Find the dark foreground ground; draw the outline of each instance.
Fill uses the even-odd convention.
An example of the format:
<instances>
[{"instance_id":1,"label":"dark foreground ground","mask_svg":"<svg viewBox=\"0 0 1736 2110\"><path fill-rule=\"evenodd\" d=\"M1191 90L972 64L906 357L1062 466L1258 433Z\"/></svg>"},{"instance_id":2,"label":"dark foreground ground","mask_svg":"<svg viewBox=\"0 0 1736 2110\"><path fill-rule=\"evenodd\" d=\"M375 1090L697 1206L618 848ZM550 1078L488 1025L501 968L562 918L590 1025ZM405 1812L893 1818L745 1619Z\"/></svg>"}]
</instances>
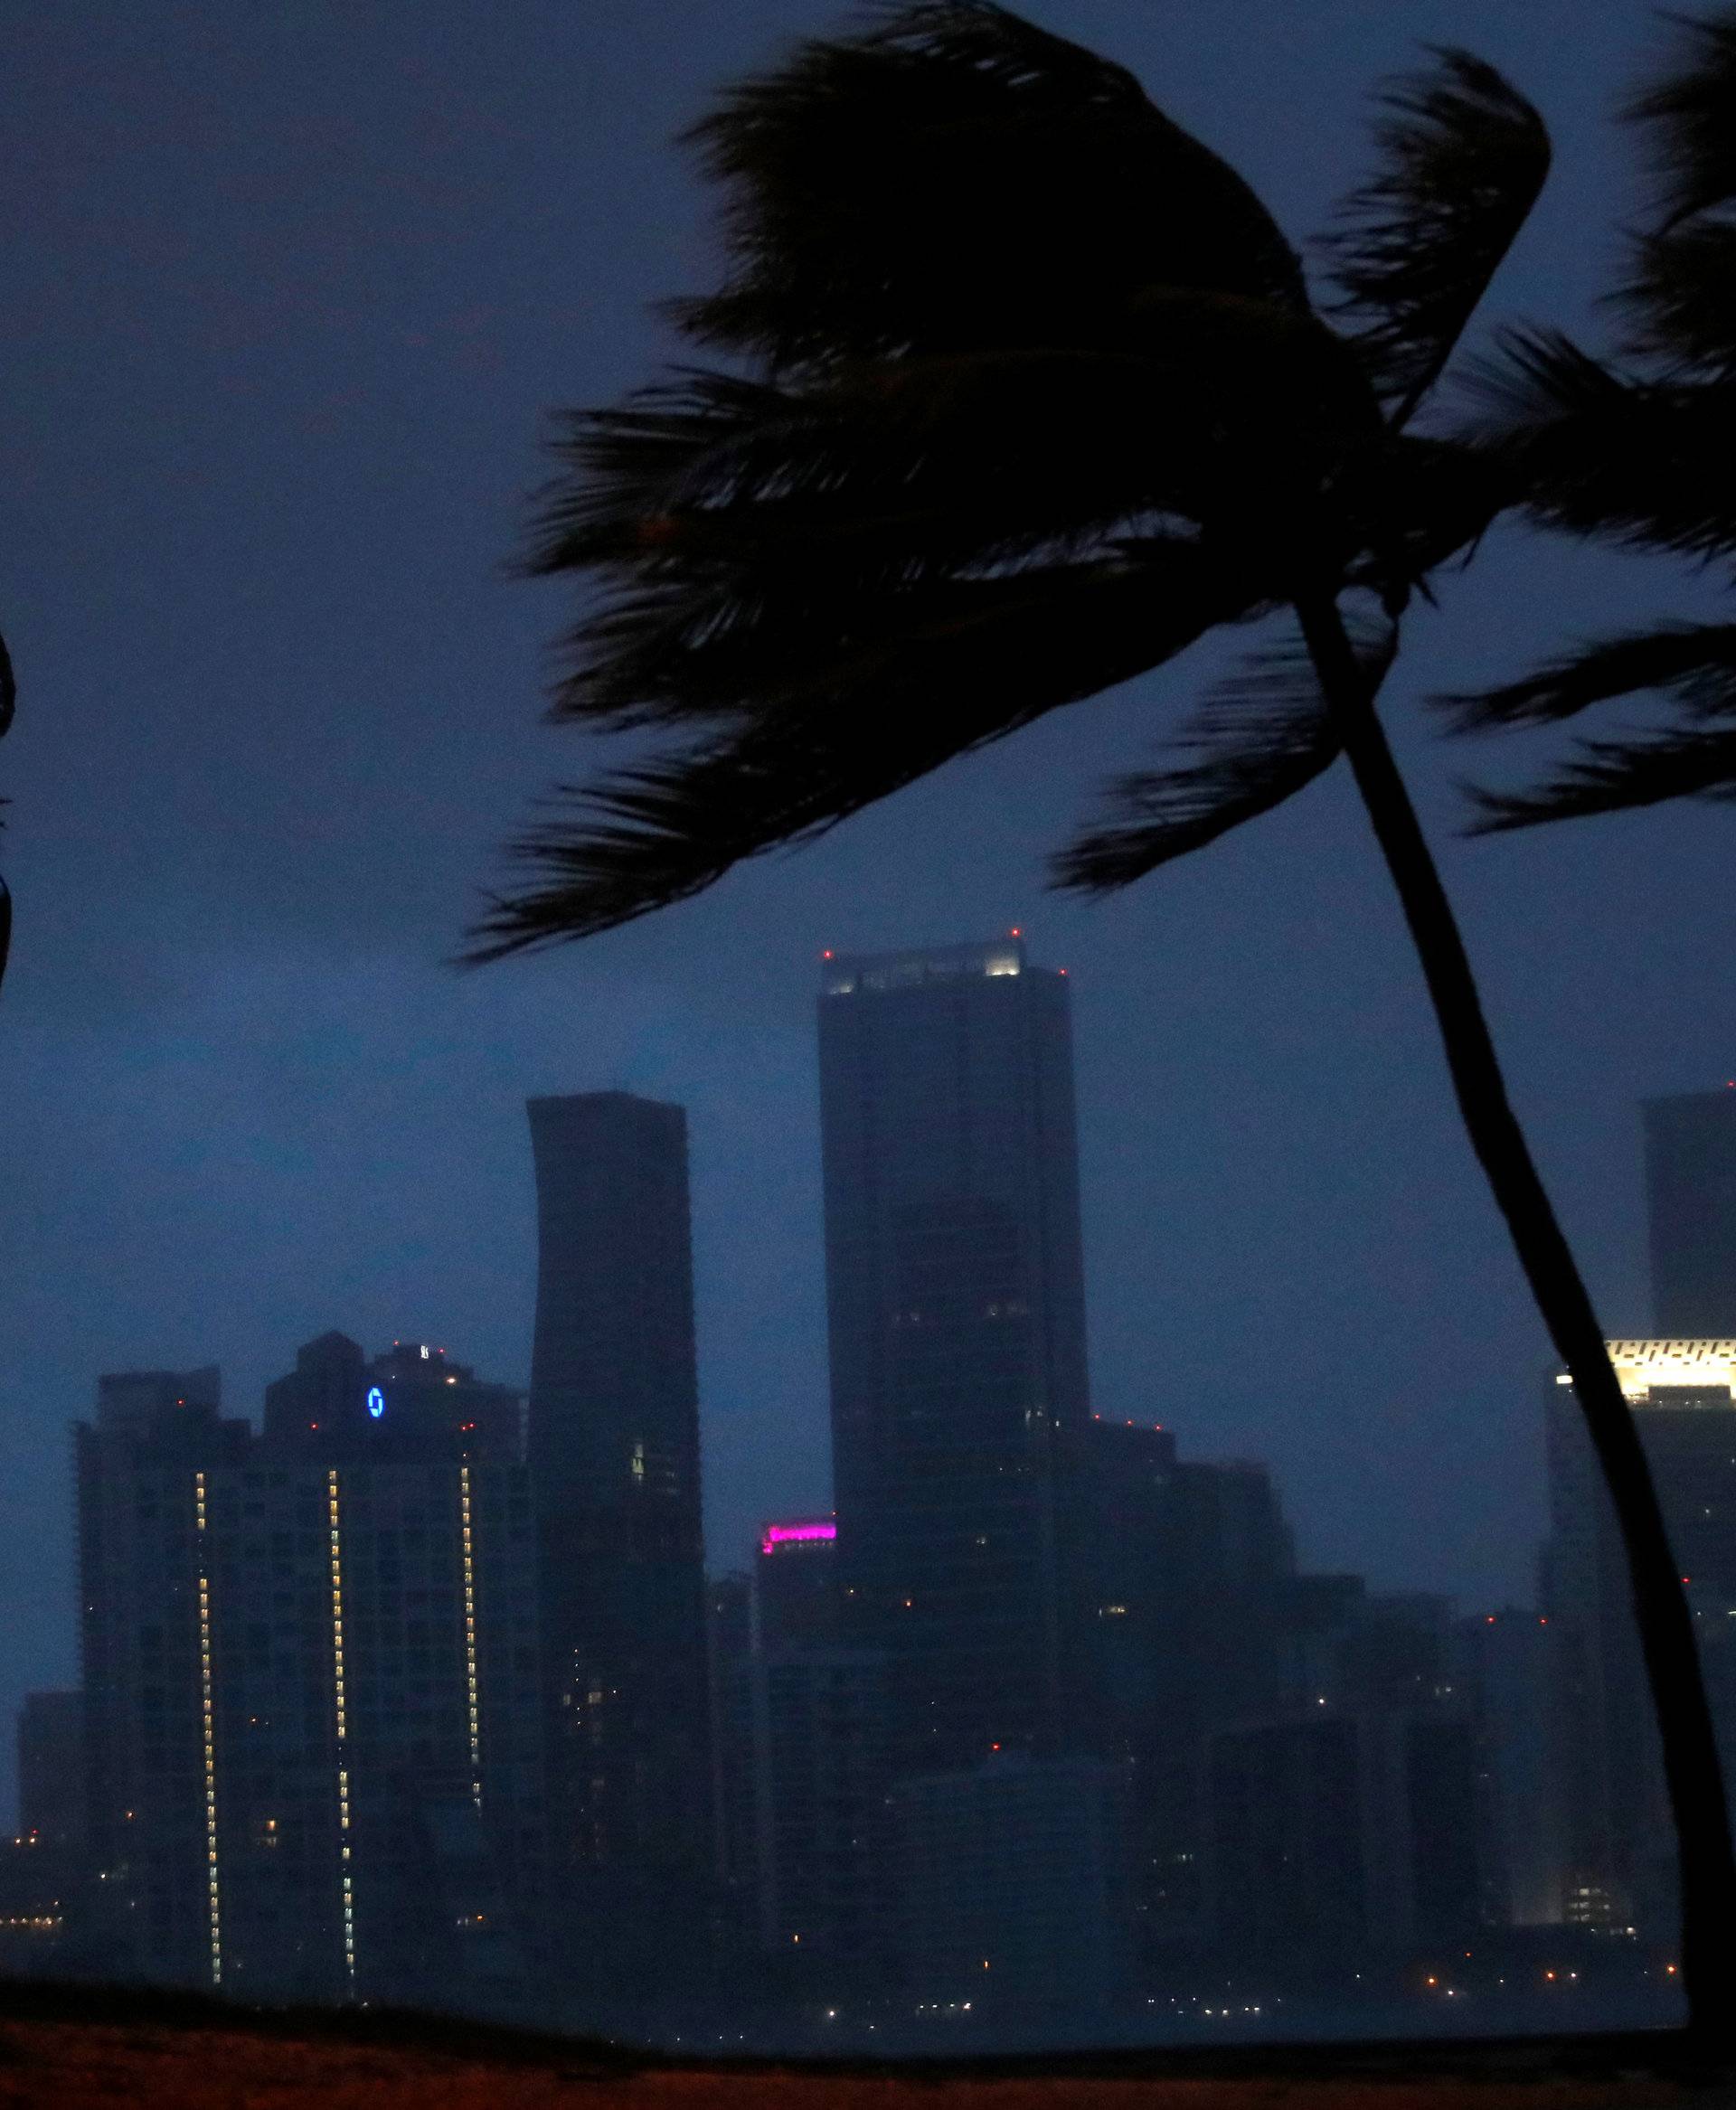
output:
<instances>
[{"instance_id":1,"label":"dark foreground ground","mask_svg":"<svg viewBox=\"0 0 1736 2110\"><path fill-rule=\"evenodd\" d=\"M0 1986L0 2106L170 2105L175 2110L274 2110L278 2105L338 2110L1567 2110L1736 2109L1736 2077L1696 2070L1669 2033L1428 2045L1223 2049L1016 2060L864 2065L684 2064L597 2043L387 2015L258 2014L193 1998Z\"/></svg>"}]
</instances>

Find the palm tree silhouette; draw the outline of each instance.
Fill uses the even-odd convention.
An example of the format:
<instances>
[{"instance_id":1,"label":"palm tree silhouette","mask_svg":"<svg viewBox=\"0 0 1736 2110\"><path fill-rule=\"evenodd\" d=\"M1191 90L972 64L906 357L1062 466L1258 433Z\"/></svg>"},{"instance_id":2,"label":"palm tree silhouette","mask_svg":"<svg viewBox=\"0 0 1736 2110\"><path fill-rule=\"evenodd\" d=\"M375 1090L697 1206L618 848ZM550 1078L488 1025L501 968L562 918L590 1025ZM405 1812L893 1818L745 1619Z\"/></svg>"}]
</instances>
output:
<instances>
[{"instance_id":1,"label":"palm tree silhouette","mask_svg":"<svg viewBox=\"0 0 1736 2110\"><path fill-rule=\"evenodd\" d=\"M1479 437L1537 519L1563 532L1631 550L1694 559L1736 584L1736 10L1681 24L1683 47L1675 61L1626 112L1646 132L1659 185L1648 219L1630 239L1628 274L1610 301L1617 325L1612 358L1599 361L1561 333L1537 329L1505 332L1500 357L1473 373L1490 412ZM1447 699L1464 731L1558 722L1614 700L1647 695L1666 707L1663 724L1582 741L1551 779L1525 790L1477 793L1483 832L1635 808L1684 796L1736 798L1736 622L1665 622L1594 641L1514 682L1477 695Z\"/></svg>"},{"instance_id":2,"label":"palm tree silhouette","mask_svg":"<svg viewBox=\"0 0 1736 2110\"><path fill-rule=\"evenodd\" d=\"M735 87L690 137L726 193L727 282L672 311L691 342L737 364L681 368L618 407L568 417L527 571L584 575L603 589L572 634L556 719L662 739L515 846L529 875L473 932L474 961L599 932L701 891L745 858L807 840L948 760L1173 658L1211 629L1286 613L1291 636L1216 691L1054 862L1057 883L1090 895L1117 890L1280 804L1346 758L1417 945L1464 1121L1590 1429L1621 1517L1683 1856L1684 1975L1694 2027L1717 2030L1736 1964L1736 1868L1694 1637L1645 1459L1592 1307L1512 1111L1453 913L1373 706L1410 601L1509 501L1512 473L1502 454L1410 431L1546 176L1550 146L1538 114L1487 64L1455 50L1385 89L1376 165L1325 243L1330 321L1311 304L1300 261L1246 183L1154 106L1129 72L984 0L912 0Z\"/></svg>"}]
</instances>

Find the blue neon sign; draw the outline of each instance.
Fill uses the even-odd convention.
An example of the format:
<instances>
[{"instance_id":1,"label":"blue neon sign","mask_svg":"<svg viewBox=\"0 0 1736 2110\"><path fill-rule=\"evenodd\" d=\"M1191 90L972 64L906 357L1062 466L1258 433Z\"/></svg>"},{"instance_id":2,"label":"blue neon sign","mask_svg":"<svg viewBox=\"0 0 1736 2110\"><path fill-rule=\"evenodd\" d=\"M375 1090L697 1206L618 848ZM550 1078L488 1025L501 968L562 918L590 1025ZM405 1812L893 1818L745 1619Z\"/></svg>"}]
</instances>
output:
<instances>
[{"instance_id":1,"label":"blue neon sign","mask_svg":"<svg viewBox=\"0 0 1736 2110\"><path fill-rule=\"evenodd\" d=\"M377 1419L382 1417L385 1407L384 1394L378 1386L369 1389L366 1401L368 1412L371 1418Z\"/></svg>"}]
</instances>

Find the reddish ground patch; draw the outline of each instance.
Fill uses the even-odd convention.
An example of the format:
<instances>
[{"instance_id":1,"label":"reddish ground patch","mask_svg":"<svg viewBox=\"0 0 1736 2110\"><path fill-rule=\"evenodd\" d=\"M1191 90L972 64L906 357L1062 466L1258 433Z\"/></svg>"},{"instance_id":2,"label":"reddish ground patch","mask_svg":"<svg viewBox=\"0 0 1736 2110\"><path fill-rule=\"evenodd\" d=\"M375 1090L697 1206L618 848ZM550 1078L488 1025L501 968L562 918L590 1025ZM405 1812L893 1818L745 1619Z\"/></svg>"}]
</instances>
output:
<instances>
[{"instance_id":1,"label":"reddish ground patch","mask_svg":"<svg viewBox=\"0 0 1736 2110\"><path fill-rule=\"evenodd\" d=\"M804 2072L774 2068L601 2071L589 2066L582 2046L564 2058L557 2047L497 2057L401 2043L376 2044L245 2029L16 2019L0 2025L0 2105L61 2110L109 2110L109 2105L165 2105L178 2110L268 2110L317 2103L321 2110L1707 2110L1736 2103L1736 2089L1652 2077L1543 2074L1522 2079L1495 2070L1457 2077L1345 2074L1072 2076L938 2077Z\"/></svg>"}]
</instances>

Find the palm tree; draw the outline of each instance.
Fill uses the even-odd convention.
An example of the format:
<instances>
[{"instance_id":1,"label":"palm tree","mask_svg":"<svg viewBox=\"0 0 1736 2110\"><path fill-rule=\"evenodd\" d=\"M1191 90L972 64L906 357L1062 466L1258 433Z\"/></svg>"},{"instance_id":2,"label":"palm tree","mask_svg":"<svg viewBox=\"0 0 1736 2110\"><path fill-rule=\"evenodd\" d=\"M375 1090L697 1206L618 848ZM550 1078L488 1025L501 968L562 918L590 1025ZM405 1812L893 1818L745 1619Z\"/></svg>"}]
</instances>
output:
<instances>
[{"instance_id":1,"label":"palm tree","mask_svg":"<svg viewBox=\"0 0 1736 2110\"><path fill-rule=\"evenodd\" d=\"M1646 1465L1592 1307L1512 1111L1455 918L1374 708L1408 604L1506 502L1501 458L1410 430L1543 182L1550 147L1538 114L1487 64L1455 50L1384 91L1374 176L1350 197L1325 248L1330 321L1311 302L1299 259L1240 175L1156 109L1127 71L984 0L908 0L734 88L691 136L727 196L727 282L672 312L691 342L734 363L683 367L616 408L570 416L527 570L598 581L552 705L555 718L654 742L516 846L531 874L473 933L473 960L586 936L695 894L748 857L808 840L943 763L1174 658L1209 630L1278 616L1290 636L1207 700L1055 861L1057 883L1092 896L1120 888L1281 804L1344 757L1365 805L1420 957L1463 1118L1592 1434L1622 1520L1683 1852L1684 1973L1694 2026L1713 2032L1736 1972L1736 1869L1691 1626Z\"/></svg>"},{"instance_id":2,"label":"palm tree","mask_svg":"<svg viewBox=\"0 0 1736 2110\"><path fill-rule=\"evenodd\" d=\"M1694 559L1736 587L1736 9L1682 24L1679 57L1627 111L1647 133L1659 190L1647 221L1631 240L1628 272L1610 302L1617 325L1612 357L1600 361L1556 331L1507 332L1500 358L1475 376L1491 412L1479 436L1537 520L1570 533L1629 550ZM1647 696L1666 707L1663 723L1585 740L1548 781L1525 790L1477 793L1483 832L1645 806L1684 796L1736 799L1736 622L1669 621L1593 641L1519 679L1481 694L1447 699L1464 731L1560 722L1615 699Z\"/></svg>"}]
</instances>

